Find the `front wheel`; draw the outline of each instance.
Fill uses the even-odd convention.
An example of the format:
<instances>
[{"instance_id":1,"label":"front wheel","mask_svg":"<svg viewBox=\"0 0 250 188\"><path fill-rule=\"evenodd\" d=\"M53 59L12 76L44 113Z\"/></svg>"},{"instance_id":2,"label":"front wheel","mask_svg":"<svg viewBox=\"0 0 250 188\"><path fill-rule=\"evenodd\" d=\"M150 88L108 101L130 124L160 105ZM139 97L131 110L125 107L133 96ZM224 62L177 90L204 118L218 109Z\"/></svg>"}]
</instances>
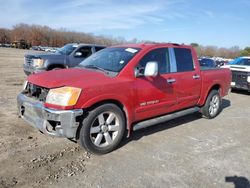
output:
<instances>
[{"instance_id":1,"label":"front wheel","mask_svg":"<svg viewBox=\"0 0 250 188\"><path fill-rule=\"evenodd\" d=\"M52 69L50 70L61 70L63 68L59 67L56 67Z\"/></svg>"},{"instance_id":2,"label":"front wheel","mask_svg":"<svg viewBox=\"0 0 250 188\"><path fill-rule=\"evenodd\" d=\"M222 108L222 103L221 98L218 91L216 90L212 90L209 94L205 103L205 105L201 108L201 112L206 118L211 119L217 116L220 112Z\"/></svg>"},{"instance_id":3,"label":"front wheel","mask_svg":"<svg viewBox=\"0 0 250 188\"><path fill-rule=\"evenodd\" d=\"M123 113L119 107L114 104L104 104L90 111L86 118L83 120L81 129L78 142L79 141L80 145L90 152L99 155L104 154L110 152L115 149L122 140L125 129L125 118Z\"/></svg>"}]
</instances>

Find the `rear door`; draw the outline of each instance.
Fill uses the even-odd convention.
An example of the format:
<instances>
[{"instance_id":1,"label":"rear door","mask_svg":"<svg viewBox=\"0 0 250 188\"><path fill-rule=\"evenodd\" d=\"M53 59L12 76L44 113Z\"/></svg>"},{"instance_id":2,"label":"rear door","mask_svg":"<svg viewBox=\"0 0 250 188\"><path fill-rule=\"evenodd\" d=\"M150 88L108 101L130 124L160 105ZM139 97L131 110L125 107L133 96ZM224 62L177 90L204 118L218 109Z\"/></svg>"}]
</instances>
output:
<instances>
[{"instance_id":1,"label":"rear door","mask_svg":"<svg viewBox=\"0 0 250 188\"><path fill-rule=\"evenodd\" d=\"M175 69L171 71L174 72L174 76L176 79L176 94L178 105L178 109L182 109L194 106L197 104L200 97L201 84L201 80L199 67L196 67L194 58L193 58L195 54L193 54L191 49L180 47L182 48L175 47L177 48L172 48L170 49L173 60L176 65Z\"/></svg>"},{"instance_id":2,"label":"rear door","mask_svg":"<svg viewBox=\"0 0 250 188\"><path fill-rule=\"evenodd\" d=\"M177 104L176 96L176 92L175 73L172 74L170 71L171 66L170 63L170 58L168 48L158 48L150 51L140 60L136 68L141 74L136 79L135 77L134 87L136 91L136 95L135 106L136 106L135 113L135 119L138 121L147 118L153 117L167 113L176 110L176 102ZM146 64L151 61L154 61L158 63L159 69L159 74L155 77L149 77L143 76Z\"/></svg>"}]
</instances>

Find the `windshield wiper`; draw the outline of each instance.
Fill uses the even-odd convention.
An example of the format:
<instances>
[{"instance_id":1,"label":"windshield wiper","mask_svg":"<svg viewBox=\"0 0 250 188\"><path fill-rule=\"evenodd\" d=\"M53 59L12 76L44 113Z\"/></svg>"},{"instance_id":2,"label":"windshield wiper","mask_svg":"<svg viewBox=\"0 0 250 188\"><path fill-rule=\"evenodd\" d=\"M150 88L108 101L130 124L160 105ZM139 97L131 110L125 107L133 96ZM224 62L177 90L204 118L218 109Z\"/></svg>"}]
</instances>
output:
<instances>
[{"instance_id":1,"label":"windshield wiper","mask_svg":"<svg viewBox=\"0 0 250 188\"><path fill-rule=\"evenodd\" d=\"M86 65L82 67L88 68L101 70L103 72L107 74L109 74L109 71L106 70L98 66L94 65Z\"/></svg>"}]
</instances>

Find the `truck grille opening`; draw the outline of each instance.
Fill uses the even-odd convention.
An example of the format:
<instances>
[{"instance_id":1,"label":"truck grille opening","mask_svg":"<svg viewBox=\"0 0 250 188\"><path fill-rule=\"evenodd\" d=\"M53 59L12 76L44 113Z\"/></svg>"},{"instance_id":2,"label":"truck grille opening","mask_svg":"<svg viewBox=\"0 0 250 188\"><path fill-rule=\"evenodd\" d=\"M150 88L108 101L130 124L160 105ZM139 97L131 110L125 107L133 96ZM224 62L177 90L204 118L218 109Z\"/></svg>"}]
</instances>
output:
<instances>
[{"instance_id":1,"label":"truck grille opening","mask_svg":"<svg viewBox=\"0 0 250 188\"><path fill-rule=\"evenodd\" d=\"M41 87L31 83L28 83L26 88L24 92L25 95L26 93L26 96L33 98L42 102L45 102L46 100L47 94L48 96L49 89L47 88Z\"/></svg>"},{"instance_id":2,"label":"truck grille opening","mask_svg":"<svg viewBox=\"0 0 250 188\"><path fill-rule=\"evenodd\" d=\"M25 57L25 64L29 66L32 66L32 58L30 57Z\"/></svg>"},{"instance_id":3,"label":"truck grille opening","mask_svg":"<svg viewBox=\"0 0 250 188\"><path fill-rule=\"evenodd\" d=\"M232 81L238 83L242 83L247 82L248 73L247 72L237 71L232 71Z\"/></svg>"}]
</instances>

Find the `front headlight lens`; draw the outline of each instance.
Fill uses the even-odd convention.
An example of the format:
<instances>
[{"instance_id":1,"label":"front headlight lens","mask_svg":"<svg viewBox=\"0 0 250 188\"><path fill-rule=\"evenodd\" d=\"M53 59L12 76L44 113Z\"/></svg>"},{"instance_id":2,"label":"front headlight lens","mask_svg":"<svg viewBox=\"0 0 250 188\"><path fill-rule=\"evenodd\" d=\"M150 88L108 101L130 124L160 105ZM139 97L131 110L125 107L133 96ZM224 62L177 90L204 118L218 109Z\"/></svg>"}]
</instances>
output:
<instances>
[{"instance_id":1,"label":"front headlight lens","mask_svg":"<svg viewBox=\"0 0 250 188\"><path fill-rule=\"evenodd\" d=\"M26 90L28 82L29 81L25 81L23 84L23 90Z\"/></svg>"},{"instance_id":2,"label":"front headlight lens","mask_svg":"<svg viewBox=\"0 0 250 188\"><path fill-rule=\"evenodd\" d=\"M248 76L247 81L249 84L250 82L250 76Z\"/></svg>"},{"instance_id":3,"label":"front headlight lens","mask_svg":"<svg viewBox=\"0 0 250 188\"><path fill-rule=\"evenodd\" d=\"M55 105L64 106L71 106L75 105L80 95L81 91L81 89L80 88L70 87L60 87L62 88L51 89L48 94L46 98L46 103Z\"/></svg>"},{"instance_id":4,"label":"front headlight lens","mask_svg":"<svg viewBox=\"0 0 250 188\"><path fill-rule=\"evenodd\" d=\"M36 67L42 67L44 63L44 60L42 59L33 59L33 66Z\"/></svg>"}]
</instances>

